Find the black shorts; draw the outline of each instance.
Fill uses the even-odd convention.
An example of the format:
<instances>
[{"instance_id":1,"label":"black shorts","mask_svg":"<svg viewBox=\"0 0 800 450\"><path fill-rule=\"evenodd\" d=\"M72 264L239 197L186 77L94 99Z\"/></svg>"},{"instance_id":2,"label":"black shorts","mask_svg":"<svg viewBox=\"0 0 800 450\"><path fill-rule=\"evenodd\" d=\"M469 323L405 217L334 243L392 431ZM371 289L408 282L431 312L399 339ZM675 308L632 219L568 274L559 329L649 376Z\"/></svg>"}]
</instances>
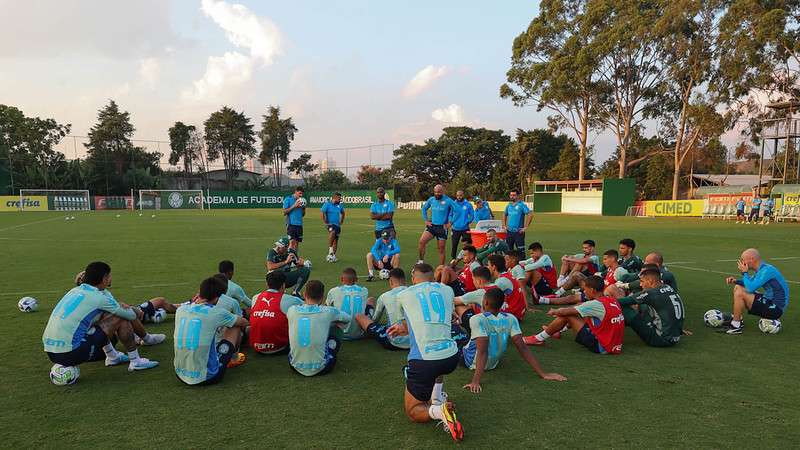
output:
<instances>
[{"instance_id":1,"label":"black shorts","mask_svg":"<svg viewBox=\"0 0 800 450\"><path fill-rule=\"evenodd\" d=\"M99 360L104 353L101 348L110 342L103 330L98 327L91 327L88 331L80 345L71 351L63 353L46 352L49 358L54 364L59 364L65 366L76 366L86 362Z\"/></svg>"},{"instance_id":2,"label":"black shorts","mask_svg":"<svg viewBox=\"0 0 800 450\"><path fill-rule=\"evenodd\" d=\"M749 310L749 314L772 320L778 320L782 315L784 311L770 300L764 299L762 293L754 293L755 298L752 305Z\"/></svg>"},{"instance_id":3,"label":"black shorts","mask_svg":"<svg viewBox=\"0 0 800 450\"><path fill-rule=\"evenodd\" d=\"M461 314L460 319L461 324L464 329L469 333L471 333L470 321L471 317L472 317L476 314L474 309L469 305L466 310Z\"/></svg>"},{"instance_id":4,"label":"black shorts","mask_svg":"<svg viewBox=\"0 0 800 450\"><path fill-rule=\"evenodd\" d=\"M539 296L551 295L555 293L543 277L539 279L539 280L534 287L534 289Z\"/></svg>"},{"instance_id":5,"label":"black shorts","mask_svg":"<svg viewBox=\"0 0 800 450\"><path fill-rule=\"evenodd\" d=\"M737 210L736 214L738 215L736 216L743 216L745 215L745 211L743 210Z\"/></svg>"},{"instance_id":6,"label":"black shorts","mask_svg":"<svg viewBox=\"0 0 800 450\"><path fill-rule=\"evenodd\" d=\"M581 329L576 335L575 342L576 342L584 346L589 350L595 353L601 354L600 345L596 337L591 330L588 325L584 325Z\"/></svg>"},{"instance_id":7,"label":"black shorts","mask_svg":"<svg viewBox=\"0 0 800 450\"><path fill-rule=\"evenodd\" d=\"M471 244L472 243L472 239L469 227L468 229L462 230L453 230L453 236L454 240L458 235L460 243L461 242L467 242Z\"/></svg>"},{"instance_id":8,"label":"black shorts","mask_svg":"<svg viewBox=\"0 0 800 450\"><path fill-rule=\"evenodd\" d=\"M456 369L459 359L459 354L457 353L447 358L439 360L420 360L416 359L410 360L405 368L406 382L406 388L411 395L416 399L423 402L429 402L436 380L440 376L450 374Z\"/></svg>"},{"instance_id":9,"label":"black shorts","mask_svg":"<svg viewBox=\"0 0 800 450\"><path fill-rule=\"evenodd\" d=\"M298 242L302 242L303 238L303 227L295 225L287 225L287 233L292 241L293 240Z\"/></svg>"},{"instance_id":10,"label":"black shorts","mask_svg":"<svg viewBox=\"0 0 800 450\"><path fill-rule=\"evenodd\" d=\"M389 327L385 325L382 325L374 322L368 326L366 331L368 335L372 337L382 345L385 349L390 350L406 350L408 349L403 349L392 344L391 340L389 338L387 331Z\"/></svg>"},{"instance_id":11,"label":"black shorts","mask_svg":"<svg viewBox=\"0 0 800 450\"><path fill-rule=\"evenodd\" d=\"M392 259L392 257L390 257L388 262L383 262L384 269L391 271L393 267L391 263ZM380 269L376 263L380 260L375 259L375 264L373 264L373 268L381 270ZM374 254L373 257L374 259Z\"/></svg>"},{"instance_id":12,"label":"black shorts","mask_svg":"<svg viewBox=\"0 0 800 450\"><path fill-rule=\"evenodd\" d=\"M146 302L142 303L139 306L143 314L142 322L151 322L153 318L156 313L156 309L150 300Z\"/></svg>"},{"instance_id":13,"label":"black shorts","mask_svg":"<svg viewBox=\"0 0 800 450\"><path fill-rule=\"evenodd\" d=\"M380 239L382 237L382 233L385 231L389 231L391 235L392 239L396 237L396 231L393 225L392 227L387 227L379 230L375 229L375 237L376 239Z\"/></svg>"},{"instance_id":14,"label":"black shorts","mask_svg":"<svg viewBox=\"0 0 800 450\"><path fill-rule=\"evenodd\" d=\"M763 217L772 217L773 215L773 214L772 210L764 210Z\"/></svg>"},{"instance_id":15,"label":"black shorts","mask_svg":"<svg viewBox=\"0 0 800 450\"><path fill-rule=\"evenodd\" d=\"M457 278L456 279L449 283L448 286L453 290L454 294L455 297L459 297L462 296L467 293L466 292L465 288L461 280Z\"/></svg>"},{"instance_id":16,"label":"black shorts","mask_svg":"<svg viewBox=\"0 0 800 450\"><path fill-rule=\"evenodd\" d=\"M525 249L525 233L517 231L508 231L507 233L506 242L511 250L518 249Z\"/></svg>"},{"instance_id":17,"label":"black shorts","mask_svg":"<svg viewBox=\"0 0 800 450\"><path fill-rule=\"evenodd\" d=\"M426 226L425 230L431 234L437 240L448 240L448 234L447 230L444 225L432 225L430 226Z\"/></svg>"},{"instance_id":18,"label":"black shorts","mask_svg":"<svg viewBox=\"0 0 800 450\"><path fill-rule=\"evenodd\" d=\"M330 232L334 232L335 233L335 237L337 240L341 232L341 227L338 225L333 224L329 224L328 226L327 224L327 230L330 234Z\"/></svg>"}]
</instances>

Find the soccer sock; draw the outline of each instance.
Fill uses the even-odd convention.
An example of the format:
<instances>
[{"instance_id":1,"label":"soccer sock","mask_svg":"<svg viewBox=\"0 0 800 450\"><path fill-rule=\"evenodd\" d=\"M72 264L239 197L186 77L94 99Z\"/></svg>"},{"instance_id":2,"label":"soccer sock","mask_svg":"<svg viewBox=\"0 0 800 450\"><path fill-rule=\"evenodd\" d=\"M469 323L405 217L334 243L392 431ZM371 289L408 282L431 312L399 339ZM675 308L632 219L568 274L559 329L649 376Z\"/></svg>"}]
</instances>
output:
<instances>
[{"instance_id":1,"label":"soccer sock","mask_svg":"<svg viewBox=\"0 0 800 450\"><path fill-rule=\"evenodd\" d=\"M334 253L333 248L334 247L329 247L329 254L333 254Z\"/></svg>"},{"instance_id":2,"label":"soccer sock","mask_svg":"<svg viewBox=\"0 0 800 450\"><path fill-rule=\"evenodd\" d=\"M138 351L138 349L134 349L136 350L130 351L129 350L128 354L130 361L134 361L140 358Z\"/></svg>"},{"instance_id":3,"label":"soccer sock","mask_svg":"<svg viewBox=\"0 0 800 450\"><path fill-rule=\"evenodd\" d=\"M542 297L544 296L540 297L539 298L539 304L547 304L551 303L548 301L551 300L547 297Z\"/></svg>"},{"instance_id":4,"label":"soccer sock","mask_svg":"<svg viewBox=\"0 0 800 450\"><path fill-rule=\"evenodd\" d=\"M541 341L545 341L546 339L550 338L550 336L547 332L543 330L543 331L537 334L536 337L537 339Z\"/></svg>"},{"instance_id":5,"label":"soccer sock","mask_svg":"<svg viewBox=\"0 0 800 450\"><path fill-rule=\"evenodd\" d=\"M368 273L369 273L369 276L374 276L374 272L371 268Z\"/></svg>"},{"instance_id":6,"label":"soccer sock","mask_svg":"<svg viewBox=\"0 0 800 450\"><path fill-rule=\"evenodd\" d=\"M444 421L445 420L444 414L442 409L442 405L431 405L428 411L431 418Z\"/></svg>"},{"instance_id":7,"label":"soccer sock","mask_svg":"<svg viewBox=\"0 0 800 450\"><path fill-rule=\"evenodd\" d=\"M117 357L118 353L118 352L112 343L108 343L102 348L107 357L108 357L113 359Z\"/></svg>"},{"instance_id":8,"label":"soccer sock","mask_svg":"<svg viewBox=\"0 0 800 450\"><path fill-rule=\"evenodd\" d=\"M435 383L432 393L431 398L432 401L436 400L437 401L441 399L442 397L443 387L443 383Z\"/></svg>"},{"instance_id":9,"label":"soccer sock","mask_svg":"<svg viewBox=\"0 0 800 450\"><path fill-rule=\"evenodd\" d=\"M731 322L731 326L735 328L737 328L741 327L741 320L732 320Z\"/></svg>"},{"instance_id":10,"label":"soccer sock","mask_svg":"<svg viewBox=\"0 0 800 450\"><path fill-rule=\"evenodd\" d=\"M562 287L560 287L555 293L558 297L562 297L566 292L566 290Z\"/></svg>"}]
</instances>

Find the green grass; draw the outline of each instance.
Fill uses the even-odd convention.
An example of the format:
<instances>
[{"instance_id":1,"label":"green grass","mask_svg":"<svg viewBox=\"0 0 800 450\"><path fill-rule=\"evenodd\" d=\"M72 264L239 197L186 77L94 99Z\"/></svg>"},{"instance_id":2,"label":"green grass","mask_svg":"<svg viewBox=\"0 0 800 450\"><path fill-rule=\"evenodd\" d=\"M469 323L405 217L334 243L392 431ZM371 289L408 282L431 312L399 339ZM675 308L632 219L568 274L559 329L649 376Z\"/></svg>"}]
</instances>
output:
<instances>
[{"instance_id":1,"label":"green grass","mask_svg":"<svg viewBox=\"0 0 800 450\"><path fill-rule=\"evenodd\" d=\"M229 372L220 386L189 388L176 381L172 366L172 318L148 329L169 335L166 344L142 349L142 355L162 362L156 370L130 374L123 368L106 368L100 363L82 365L79 383L68 388L52 386L48 379L49 362L42 350L41 334L53 305L71 285L74 274L91 260L105 260L113 266L113 292L119 300L134 304L158 295L179 302L192 296L202 278L213 273L219 260L229 258L237 264L236 280L251 294L262 288L264 254L284 227L276 210L165 212L153 217L102 212L77 214L77 220L67 222L57 213L0 213L0 243L7 266L0 281L0 319L4 325L0 349L1 447L202 447L422 448L452 446L449 436L431 424L418 425L408 422L401 408L405 354L388 352L371 340L345 343L333 375L306 379L291 372L285 356L265 357L250 354L246 364ZM778 224L762 227L693 219L646 219L538 215L527 240L541 240L553 258L578 250L581 239L596 239L599 251L615 247L620 237L634 237L643 256L648 250L661 250L677 278L688 315L686 327L696 333L671 349L648 348L628 329L622 356L596 356L566 338L533 350L546 369L566 374L568 383L540 382L511 347L500 367L484 376L482 395L473 395L460 388L469 381L472 373L462 367L446 378L446 389L456 404L467 433L462 446L474 448L553 447L791 447L800 437L798 429L798 305L790 305L781 334L768 336L759 332L754 318L748 317L744 336L723 336L703 326L702 313L711 307L730 310L730 292L721 274L736 272L735 259L745 246L755 246L784 273L795 293L800 286L800 259L777 259L800 257L800 225ZM351 264L363 275L363 256L373 241L366 211L352 209L342 237L339 264L324 263L326 246L317 213L309 214L301 253L315 263L312 276L333 287L340 269ZM402 212L396 217L405 267L416 259L415 248L422 225L417 212ZM40 312L25 315L16 310L17 299L28 294L40 299ZM536 331L547 317L541 312L526 316L522 331ZM373 296L387 289L384 281L367 284Z\"/></svg>"}]
</instances>

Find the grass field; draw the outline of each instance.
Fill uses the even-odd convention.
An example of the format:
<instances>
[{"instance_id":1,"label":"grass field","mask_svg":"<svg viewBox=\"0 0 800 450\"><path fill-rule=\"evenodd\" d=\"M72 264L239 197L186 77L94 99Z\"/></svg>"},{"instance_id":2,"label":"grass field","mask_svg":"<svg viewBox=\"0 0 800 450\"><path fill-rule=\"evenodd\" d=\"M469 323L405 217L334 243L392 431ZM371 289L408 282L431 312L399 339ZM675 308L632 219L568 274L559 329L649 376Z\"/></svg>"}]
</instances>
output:
<instances>
[{"instance_id":1,"label":"grass field","mask_svg":"<svg viewBox=\"0 0 800 450\"><path fill-rule=\"evenodd\" d=\"M130 374L124 367L106 368L100 363L84 364L77 385L58 388L48 381L49 361L42 350L41 335L53 305L71 286L74 275L92 259L110 262L114 276L112 291L119 300L134 304L158 295L179 302L193 295L201 279L215 272L217 261L230 258L238 265L235 280L251 294L263 288L264 256L284 227L280 213L274 210L164 212L155 217L103 212L79 213L73 222L56 213L0 213L0 245L8 267L0 282L0 319L4 325L0 351L0 399L0 447L197 447L423 448L452 446L449 435L432 425L410 424L402 410L404 353L386 352L375 341L346 342L333 374L309 379L290 372L285 356L268 357L250 354L247 364L229 371L220 386L189 388L176 381L172 365L173 318L147 329L169 335L166 344L142 349L143 356L162 362L158 369ZM695 333L671 349L648 348L628 329L622 356L592 355L570 339L550 340L547 347L533 350L546 369L567 375L569 382L540 382L511 347L499 368L484 375L482 394L473 395L460 388L471 379L471 372L461 367L446 379L445 388L456 403L466 432L462 446L473 448L565 447L714 448L792 448L800 437L800 393L797 389L799 305L790 305L780 335L765 335L758 331L755 318L747 317L744 336L723 336L703 326L702 313L713 306L730 311L730 292L722 277L737 271L735 260L745 246L755 246L784 273L794 294L800 286L800 225L778 223L765 227L695 219L652 219L538 215L527 240L540 240L553 258L578 251L581 239L596 239L599 252L615 247L621 237L635 238L641 256L653 249L664 253L667 265L676 275L687 312L686 327ZM337 282L339 270L352 264L363 275L364 256L372 242L372 227L365 210L351 210L342 237L338 264L325 264L326 245L316 210L308 216L301 254L315 262L312 275L331 287ZM402 212L396 218L405 268L413 262L421 224L418 212ZM40 312L21 314L15 302L26 294L40 299ZM547 318L541 311L525 316L523 332L537 331ZM366 284L373 296L387 289L385 281Z\"/></svg>"}]
</instances>

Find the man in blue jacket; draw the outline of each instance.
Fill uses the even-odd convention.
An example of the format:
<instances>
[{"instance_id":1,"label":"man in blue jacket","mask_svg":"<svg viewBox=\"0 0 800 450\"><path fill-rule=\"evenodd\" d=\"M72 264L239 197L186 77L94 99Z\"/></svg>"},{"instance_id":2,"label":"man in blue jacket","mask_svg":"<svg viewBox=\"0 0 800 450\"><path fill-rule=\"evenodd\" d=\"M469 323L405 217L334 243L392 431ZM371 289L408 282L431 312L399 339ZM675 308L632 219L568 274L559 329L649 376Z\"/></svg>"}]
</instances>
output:
<instances>
[{"instance_id":1,"label":"man in blue jacket","mask_svg":"<svg viewBox=\"0 0 800 450\"><path fill-rule=\"evenodd\" d=\"M727 277L726 282L730 285L734 285L733 294L733 311L731 325L720 331L731 335L742 334L744 326L743 321L743 316L745 309L751 314L767 319L775 320L780 318L788 307L789 299L789 288L784 278L777 268L763 261L757 249L751 248L744 251L737 263L739 270L742 274L742 278Z\"/></svg>"},{"instance_id":2,"label":"man in blue jacket","mask_svg":"<svg viewBox=\"0 0 800 450\"><path fill-rule=\"evenodd\" d=\"M445 252L446 242L448 238L448 231L451 225L450 219L452 211L458 208L458 204L445 194L442 184L437 184L434 188L434 195L429 198L423 205L421 211L422 217L425 222L426 227L420 238L418 247L419 257L418 263L424 262L426 247L429 241L436 239L439 256L439 265L445 265ZM429 219L428 215L428 210L431 211Z\"/></svg>"},{"instance_id":3,"label":"man in blue jacket","mask_svg":"<svg viewBox=\"0 0 800 450\"><path fill-rule=\"evenodd\" d=\"M368 273L367 282L374 280L374 269L391 271L391 268L400 268L400 247L398 242L392 235L390 231L386 230L382 232L381 237L375 241L370 251L366 256L367 261Z\"/></svg>"},{"instance_id":4,"label":"man in blue jacket","mask_svg":"<svg viewBox=\"0 0 800 450\"><path fill-rule=\"evenodd\" d=\"M460 250L459 245L462 241L472 243L469 227L474 218L474 210L472 205L469 201L465 199L465 195L463 190L459 190L456 194L455 202L457 206L452 210L450 220L452 224L452 239L451 259L455 259L458 251Z\"/></svg>"}]
</instances>

